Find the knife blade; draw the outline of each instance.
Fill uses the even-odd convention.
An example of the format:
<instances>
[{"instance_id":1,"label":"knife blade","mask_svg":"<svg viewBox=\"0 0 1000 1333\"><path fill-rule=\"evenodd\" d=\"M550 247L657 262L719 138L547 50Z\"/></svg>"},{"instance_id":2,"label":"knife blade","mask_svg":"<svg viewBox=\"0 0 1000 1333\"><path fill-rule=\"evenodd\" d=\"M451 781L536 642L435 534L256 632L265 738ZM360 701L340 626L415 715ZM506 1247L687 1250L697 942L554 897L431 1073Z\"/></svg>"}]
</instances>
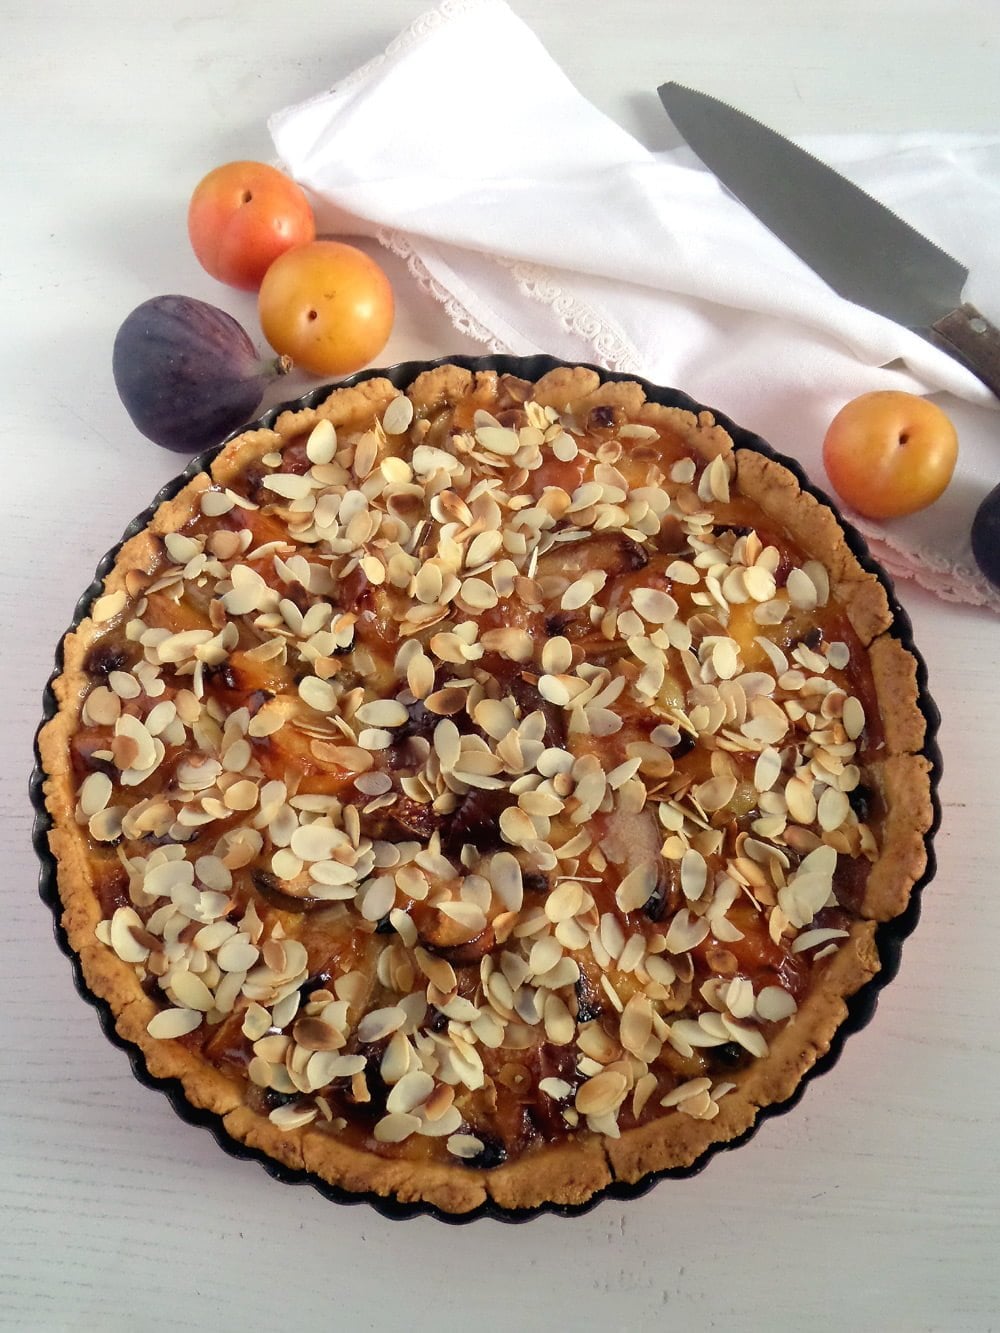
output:
<instances>
[{"instance_id":1,"label":"knife blade","mask_svg":"<svg viewBox=\"0 0 1000 1333\"><path fill-rule=\"evenodd\" d=\"M679 132L721 183L841 296L921 334L962 363L1000 398L1000 330L961 296L969 270L867 193L801 148L752 117L711 96L670 81L657 88L660 100Z\"/></svg>"}]
</instances>

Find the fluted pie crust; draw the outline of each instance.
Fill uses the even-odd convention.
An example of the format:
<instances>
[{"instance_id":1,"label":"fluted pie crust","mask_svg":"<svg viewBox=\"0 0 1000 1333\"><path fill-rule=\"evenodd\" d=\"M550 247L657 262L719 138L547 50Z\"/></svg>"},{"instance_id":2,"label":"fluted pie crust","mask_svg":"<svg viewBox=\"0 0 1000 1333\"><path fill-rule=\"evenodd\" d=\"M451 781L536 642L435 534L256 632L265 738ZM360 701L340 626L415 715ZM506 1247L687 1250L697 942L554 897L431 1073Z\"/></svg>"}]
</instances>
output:
<instances>
[{"instance_id":1,"label":"fluted pie crust","mask_svg":"<svg viewBox=\"0 0 1000 1333\"><path fill-rule=\"evenodd\" d=\"M555 370L536 383L444 365L419 375L405 393L377 377L238 437L122 548L90 616L65 638L56 714L39 737L65 930L91 992L110 1003L120 1035L140 1048L152 1075L180 1079L190 1103L219 1114L232 1137L337 1186L466 1213L489 1199L508 1209L583 1202L610 1182L682 1165L748 1129L759 1108L788 1098L846 1017L846 999L878 971L875 926L902 913L924 868L933 803L914 658L896 637L884 586L854 558L838 519L774 459L733 444L712 418L646 402L642 388L579 368ZM163 865L177 850L196 874Z\"/></svg>"}]
</instances>

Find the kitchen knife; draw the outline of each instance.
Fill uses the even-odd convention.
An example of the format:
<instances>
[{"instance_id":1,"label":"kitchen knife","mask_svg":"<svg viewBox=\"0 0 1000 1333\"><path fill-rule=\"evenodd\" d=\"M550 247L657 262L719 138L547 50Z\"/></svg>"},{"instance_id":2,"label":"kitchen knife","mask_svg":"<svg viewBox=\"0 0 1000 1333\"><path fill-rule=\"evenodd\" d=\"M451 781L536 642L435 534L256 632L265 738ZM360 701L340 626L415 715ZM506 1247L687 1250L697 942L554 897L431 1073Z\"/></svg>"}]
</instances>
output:
<instances>
[{"instance_id":1,"label":"kitchen knife","mask_svg":"<svg viewBox=\"0 0 1000 1333\"><path fill-rule=\"evenodd\" d=\"M969 271L875 199L783 136L711 96L670 81L658 88L660 99L679 132L721 183L840 295L921 334L961 362L1000 398L1000 331L961 296Z\"/></svg>"}]
</instances>

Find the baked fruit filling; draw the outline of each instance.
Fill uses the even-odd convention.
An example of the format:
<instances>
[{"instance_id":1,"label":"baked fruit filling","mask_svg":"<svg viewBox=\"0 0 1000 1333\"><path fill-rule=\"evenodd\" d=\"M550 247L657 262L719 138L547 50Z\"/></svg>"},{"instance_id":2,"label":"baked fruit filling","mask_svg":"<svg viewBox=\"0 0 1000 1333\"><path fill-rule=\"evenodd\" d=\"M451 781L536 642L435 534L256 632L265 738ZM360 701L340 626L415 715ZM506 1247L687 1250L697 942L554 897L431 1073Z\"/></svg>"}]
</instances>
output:
<instances>
[{"instance_id":1,"label":"baked fruit filling","mask_svg":"<svg viewBox=\"0 0 1000 1333\"><path fill-rule=\"evenodd\" d=\"M886 593L850 554L837 521L776 462L733 444L711 418L647 402L639 385L603 382L586 369L556 370L538 382L444 366L420 375L405 394L376 378L236 440L123 550L88 620L67 640L58 716L41 738L68 931L92 989L110 999L121 1032L142 1046L152 1072L181 1076L190 1100L221 1112L232 1134L336 1183L468 1210L489 1194L507 1205L583 1200L611 1179L692 1161L710 1142L739 1134L760 1106L789 1094L844 1017L844 999L877 970L874 923L900 913L922 868L931 801L913 659L892 636Z\"/></svg>"}]
</instances>

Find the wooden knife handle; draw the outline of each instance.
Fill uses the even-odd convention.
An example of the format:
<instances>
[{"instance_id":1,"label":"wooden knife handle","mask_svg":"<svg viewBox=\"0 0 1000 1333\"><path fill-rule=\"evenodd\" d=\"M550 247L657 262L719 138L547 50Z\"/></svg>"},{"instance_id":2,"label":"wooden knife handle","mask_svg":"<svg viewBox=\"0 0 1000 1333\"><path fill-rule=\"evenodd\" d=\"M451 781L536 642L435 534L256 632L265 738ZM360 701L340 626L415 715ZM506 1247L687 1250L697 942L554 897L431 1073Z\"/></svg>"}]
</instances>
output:
<instances>
[{"instance_id":1,"label":"wooden knife handle","mask_svg":"<svg viewBox=\"0 0 1000 1333\"><path fill-rule=\"evenodd\" d=\"M934 323L931 329L931 341L961 362L1000 398L1000 330L996 327L971 304L964 303Z\"/></svg>"}]
</instances>

